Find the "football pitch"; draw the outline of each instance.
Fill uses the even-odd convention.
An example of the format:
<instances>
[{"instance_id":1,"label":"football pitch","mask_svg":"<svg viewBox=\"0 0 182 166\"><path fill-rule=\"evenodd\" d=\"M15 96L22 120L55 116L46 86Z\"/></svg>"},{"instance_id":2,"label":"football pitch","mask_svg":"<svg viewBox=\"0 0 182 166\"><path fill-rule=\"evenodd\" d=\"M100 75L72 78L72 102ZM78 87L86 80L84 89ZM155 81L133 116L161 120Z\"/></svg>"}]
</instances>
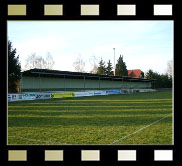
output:
<instances>
[{"instance_id":1,"label":"football pitch","mask_svg":"<svg viewBox=\"0 0 182 166\"><path fill-rule=\"evenodd\" d=\"M34 145L32 144L41 145L65 145L63 144L74 145L80 144L87 145L95 144L104 145L108 144L119 145L130 145L134 144L139 145L154 145L173 144L172 97L172 91L159 91L161 92L140 93L120 95L96 96L89 97L67 98L60 99L42 100L10 102L8 104L8 144L11 145Z\"/></svg>"}]
</instances>

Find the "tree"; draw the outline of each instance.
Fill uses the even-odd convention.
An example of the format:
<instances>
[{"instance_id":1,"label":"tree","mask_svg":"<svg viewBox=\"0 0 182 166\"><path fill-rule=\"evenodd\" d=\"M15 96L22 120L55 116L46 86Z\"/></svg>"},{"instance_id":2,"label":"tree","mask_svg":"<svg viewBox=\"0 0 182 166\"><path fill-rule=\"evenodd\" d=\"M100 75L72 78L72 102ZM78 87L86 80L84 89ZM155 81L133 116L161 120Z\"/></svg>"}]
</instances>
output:
<instances>
[{"instance_id":1,"label":"tree","mask_svg":"<svg viewBox=\"0 0 182 166\"><path fill-rule=\"evenodd\" d=\"M152 88L171 88L172 86L172 78L168 77L168 74L160 74L156 72L154 72L154 71L150 69L146 72L145 77L147 79L155 79L155 83L152 84Z\"/></svg>"},{"instance_id":2,"label":"tree","mask_svg":"<svg viewBox=\"0 0 182 166\"><path fill-rule=\"evenodd\" d=\"M25 69L27 70L36 68L40 68L40 64L39 66L40 62L40 57L37 56L36 53L32 53L31 56L30 54L26 60Z\"/></svg>"},{"instance_id":3,"label":"tree","mask_svg":"<svg viewBox=\"0 0 182 166\"><path fill-rule=\"evenodd\" d=\"M121 54L119 58L117 61L115 72L115 76L120 76L120 77L124 76L128 76L128 73L126 65L124 61L123 60L123 55L121 58Z\"/></svg>"},{"instance_id":4,"label":"tree","mask_svg":"<svg viewBox=\"0 0 182 166\"><path fill-rule=\"evenodd\" d=\"M74 67L76 72L84 72L85 64L85 63L81 57L80 55L73 64Z\"/></svg>"},{"instance_id":5,"label":"tree","mask_svg":"<svg viewBox=\"0 0 182 166\"><path fill-rule=\"evenodd\" d=\"M160 84L160 80L159 75L156 71L155 73L152 69L150 69L146 72L145 77L147 79L155 79L155 82L152 82L152 88L157 88L161 86L159 86Z\"/></svg>"},{"instance_id":6,"label":"tree","mask_svg":"<svg viewBox=\"0 0 182 166\"><path fill-rule=\"evenodd\" d=\"M36 68L42 69L46 69L46 62L41 56L37 56L36 59Z\"/></svg>"},{"instance_id":7,"label":"tree","mask_svg":"<svg viewBox=\"0 0 182 166\"><path fill-rule=\"evenodd\" d=\"M167 73L165 74L160 75L161 88L172 88L172 77L169 77Z\"/></svg>"},{"instance_id":8,"label":"tree","mask_svg":"<svg viewBox=\"0 0 182 166\"><path fill-rule=\"evenodd\" d=\"M107 64L106 71L107 76L108 75L112 75L112 68L113 70L112 63L111 64L110 59Z\"/></svg>"},{"instance_id":9,"label":"tree","mask_svg":"<svg viewBox=\"0 0 182 166\"><path fill-rule=\"evenodd\" d=\"M26 62L25 69L27 70L36 68L41 69L52 69L55 63L51 54L49 53L47 53L46 58L45 60L42 56L39 56L35 54L37 53L32 53L26 60Z\"/></svg>"},{"instance_id":10,"label":"tree","mask_svg":"<svg viewBox=\"0 0 182 166\"><path fill-rule=\"evenodd\" d=\"M102 59L102 57L99 63L98 69L97 70L97 74L101 75L102 74L106 74L106 70L105 63Z\"/></svg>"},{"instance_id":11,"label":"tree","mask_svg":"<svg viewBox=\"0 0 182 166\"><path fill-rule=\"evenodd\" d=\"M173 78L173 61L171 59L169 62L168 60L167 67L167 73L169 77Z\"/></svg>"},{"instance_id":12,"label":"tree","mask_svg":"<svg viewBox=\"0 0 182 166\"><path fill-rule=\"evenodd\" d=\"M16 56L16 48L13 48L12 43L9 39L8 41L8 92L18 92L17 88L17 84L18 82L21 78L21 65L19 60L19 56L20 55Z\"/></svg>"},{"instance_id":13,"label":"tree","mask_svg":"<svg viewBox=\"0 0 182 166\"><path fill-rule=\"evenodd\" d=\"M147 79L156 79L158 77L158 73L153 71L154 70L150 69L146 72L145 77Z\"/></svg>"},{"instance_id":14,"label":"tree","mask_svg":"<svg viewBox=\"0 0 182 166\"><path fill-rule=\"evenodd\" d=\"M90 72L94 74L96 74L98 69L98 64L97 66L98 61L96 57L94 56L93 56L89 59L90 65L91 63L92 68Z\"/></svg>"},{"instance_id":15,"label":"tree","mask_svg":"<svg viewBox=\"0 0 182 166\"><path fill-rule=\"evenodd\" d=\"M51 54L48 52L46 56L46 60L45 58L46 64L46 69L52 69L55 63Z\"/></svg>"}]
</instances>

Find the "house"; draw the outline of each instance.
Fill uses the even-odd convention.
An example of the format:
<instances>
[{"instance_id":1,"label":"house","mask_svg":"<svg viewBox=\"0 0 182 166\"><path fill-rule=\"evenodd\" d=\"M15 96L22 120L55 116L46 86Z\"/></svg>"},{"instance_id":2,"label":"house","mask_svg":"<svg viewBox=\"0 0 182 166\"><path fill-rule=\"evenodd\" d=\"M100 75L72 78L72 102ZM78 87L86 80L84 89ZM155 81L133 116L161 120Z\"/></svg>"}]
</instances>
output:
<instances>
[{"instance_id":1,"label":"house","mask_svg":"<svg viewBox=\"0 0 182 166\"><path fill-rule=\"evenodd\" d=\"M144 78L144 72L143 72L139 69L136 69L132 70L128 70L128 76L132 78Z\"/></svg>"}]
</instances>

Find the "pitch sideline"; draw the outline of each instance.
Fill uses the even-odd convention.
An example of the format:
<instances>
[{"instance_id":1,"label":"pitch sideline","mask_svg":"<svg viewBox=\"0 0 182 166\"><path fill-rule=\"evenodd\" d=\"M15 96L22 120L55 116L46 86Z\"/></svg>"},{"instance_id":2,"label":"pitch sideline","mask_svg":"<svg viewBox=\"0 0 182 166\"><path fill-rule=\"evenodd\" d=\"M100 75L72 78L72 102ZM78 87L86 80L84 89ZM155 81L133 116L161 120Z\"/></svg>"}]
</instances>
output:
<instances>
[{"instance_id":1,"label":"pitch sideline","mask_svg":"<svg viewBox=\"0 0 182 166\"><path fill-rule=\"evenodd\" d=\"M152 123L137 130L132 133L129 134L119 139L112 142L111 144L114 144L126 138L139 132L155 124L156 124L166 118L170 116L171 115L168 115L154 122L152 122Z\"/></svg>"}]
</instances>

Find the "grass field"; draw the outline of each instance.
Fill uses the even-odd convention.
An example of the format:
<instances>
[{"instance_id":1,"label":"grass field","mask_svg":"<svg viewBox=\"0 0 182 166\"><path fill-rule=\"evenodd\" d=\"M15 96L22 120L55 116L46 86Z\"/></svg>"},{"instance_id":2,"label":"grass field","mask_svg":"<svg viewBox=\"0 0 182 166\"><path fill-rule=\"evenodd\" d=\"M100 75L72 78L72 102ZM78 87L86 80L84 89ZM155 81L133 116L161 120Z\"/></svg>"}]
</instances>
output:
<instances>
[{"instance_id":1,"label":"grass field","mask_svg":"<svg viewBox=\"0 0 182 166\"><path fill-rule=\"evenodd\" d=\"M58 145L63 144L121 144L172 144L172 91L163 91L161 92L140 93L132 94L86 97L44 100L13 102L8 103L8 144L23 144L27 145L35 144L50 145L54 144Z\"/></svg>"}]
</instances>

